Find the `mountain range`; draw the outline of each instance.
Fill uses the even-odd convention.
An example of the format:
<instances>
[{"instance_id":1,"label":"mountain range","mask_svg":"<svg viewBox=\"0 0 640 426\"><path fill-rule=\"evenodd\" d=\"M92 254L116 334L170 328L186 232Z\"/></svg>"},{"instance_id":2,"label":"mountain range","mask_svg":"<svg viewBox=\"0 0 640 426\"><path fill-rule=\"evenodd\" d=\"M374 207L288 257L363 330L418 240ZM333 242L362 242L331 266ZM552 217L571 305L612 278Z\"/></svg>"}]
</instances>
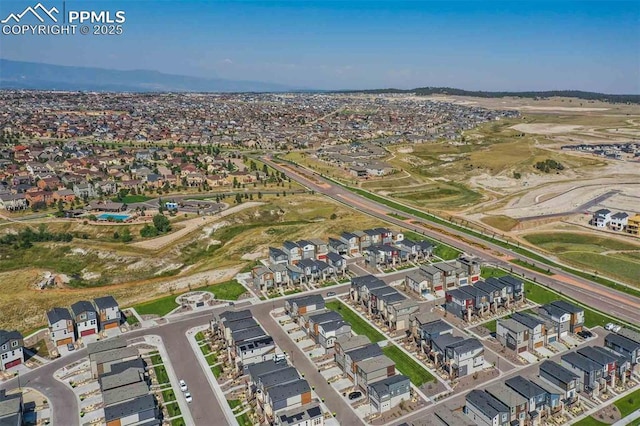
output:
<instances>
[{"instance_id":1,"label":"mountain range","mask_svg":"<svg viewBox=\"0 0 640 426\"><path fill-rule=\"evenodd\" d=\"M76 91L131 92L281 92L297 90L296 88L273 83L254 81L231 80L215 78L204 78L181 75L168 74L149 70L136 70L126 71L87 67L66 66L0 59L0 89L26 89Z\"/></svg>"}]
</instances>

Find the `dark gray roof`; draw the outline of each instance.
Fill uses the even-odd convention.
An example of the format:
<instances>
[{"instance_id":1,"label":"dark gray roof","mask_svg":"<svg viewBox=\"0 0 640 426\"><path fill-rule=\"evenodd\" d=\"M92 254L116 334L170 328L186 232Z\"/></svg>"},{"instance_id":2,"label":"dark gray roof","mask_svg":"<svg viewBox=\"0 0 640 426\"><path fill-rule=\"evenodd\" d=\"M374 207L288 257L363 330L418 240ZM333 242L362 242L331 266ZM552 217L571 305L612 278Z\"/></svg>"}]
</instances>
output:
<instances>
[{"instance_id":1,"label":"dark gray roof","mask_svg":"<svg viewBox=\"0 0 640 426\"><path fill-rule=\"evenodd\" d=\"M307 404L301 407L295 408L278 413L279 424L284 425L295 425L304 423L305 424L313 424L312 420L322 416L322 412L318 403L310 403L312 404Z\"/></svg>"},{"instance_id":2,"label":"dark gray roof","mask_svg":"<svg viewBox=\"0 0 640 426\"><path fill-rule=\"evenodd\" d=\"M475 298L485 296L487 293L479 288L478 288L474 286L467 285L459 288L462 291L470 295Z\"/></svg>"},{"instance_id":3,"label":"dark gray roof","mask_svg":"<svg viewBox=\"0 0 640 426\"><path fill-rule=\"evenodd\" d=\"M572 352L561 356L562 360L583 371L589 372L590 371L596 371L602 368L602 366L588 358L575 352Z\"/></svg>"},{"instance_id":4,"label":"dark gray roof","mask_svg":"<svg viewBox=\"0 0 640 426\"><path fill-rule=\"evenodd\" d=\"M237 345L236 345L241 352L258 349L266 346L270 346L274 344L273 338L270 336L264 336L253 339L244 341Z\"/></svg>"},{"instance_id":5,"label":"dark gray roof","mask_svg":"<svg viewBox=\"0 0 640 426\"><path fill-rule=\"evenodd\" d=\"M135 369L139 371L144 372L145 368L145 361L141 358L135 358L133 359L112 364L110 373L106 374L118 374L128 369Z\"/></svg>"},{"instance_id":6,"label":"dark gray roof","mask_svg":"<svg viewBox=\"0 0 640 426\"><path fill-rule=\"evenodd\" d=\"M87 344L87 351L89 355L95 354L101 352L126 347L127 345L126 339L122 336L115 336L115 337L107 339L94 342Z\"/></svg>"},{"instance_id":7,"label":"dark gray roof","mask_svg":"<svg viewBox=\"0 0 640 426\"><path fill-rule=\"evenodd\" d=\"M249 376L253 381L257 381L258 377L264 374L271 372L282 370L287 368L290 366L285 362L276 362L273 360L269 360L247 366Z\"/></svg>"},{"instance_id":8,"label":"dark gray roof","mask_svg":"<svg viewBox=\"0 0 640 426\"><path fill-rule=\"evenodd\" d=\"M239 343L248 340L254 339L263 336L267 335L261 326L257 325L258 326L236 331L231 333L231 337L234 343Z\"/></svg>"},{"instance_id":9,"label":"dark gray roof","mask_svg":"<svg viewBox=\"0 0 640 426\"><path fill-rule=\"evenodd\" d=\"M382 350L378 344L374 343L371 343L363 347L359 348L346 352L346 354L350 357L352 361L357 362L366 359L382 355Z\"/></svg>"},{"instance_id":10,"label":"dark gray roof","mask_svg":"<svg viewBox=\"0 0 640 426\"><path fill-rule=\"evenodd\" d=\"M286 249L290 249L288 250L295 248L299 248L299 246L294 242L290 241L286 241L283 243L283 247Z\"/></svg>"},{"instance_id":11,"label":"dark gray roof","mask_svg":"<svg viewBox=\"0 0 640 426\"><path fill-rule=\"evenodd\" d=\"M259 326L258 325L254 318L250 317L251 318L246 318L234 321L229 321L225 322L225 328L227 328L232 332L246 329L251 328Z\"/></svg>"},{"instance_id":12,"label":"dark gray roof","mask_svg":"<svg viewBox=\"0 0 640 426\"><path fill-rule=\"evenodd\" d=\"M544 389L521 376L516 376L505 381L505 384L527 398L532 398L538 395L546 393Z\"/></svg>"},{"instance_id":13,"label":"dark gray roof","mask_svg":"<svg viewBox=\"0 0 640 426\"><path fill-rule=\"evenodd\" d=\"M116 307L118 307L118 304L114 297L110 296L106 296L94 299L94 302L97 308L100 310Z\"/></svg>"},{"instance_id":14,"label":"dark gray roof","mask_svg":"<svg viewBox=\"0 0 640 426\"><path fill-rule=\"evenodd\" d=\"M449 330L453 330L453 327L444 321L440 319L434 321L426 323L421 325L420 329L424 331L429 334L440 333Z\"/></svg>"},{"instance_id":15,"label":"dark gray roof","mask_svg":"<svg viewBox=\"0 0 640 426\"><path fill-rule=\"evenodd\" d=\"M72 318L68 310L69 309L56 307L47 312L48 323L54 324L62 320L68 321L73 319Z\"/></svg>"},{"instance_id":16,"label":"dark gray roof","mask_svg":"<svg viewBox=\"0 0 640 426\"><path fill-rule=\"evenodd\" d=\"M459 289L454 288L454 289L447 290L445 293L446 295L450 295L455 298L464 300L473 299L473 296Z\"/></svg>"},{"instance_id":17,"label":"dark gray roof","mask_svg":"<svg viewBox=\"0 0 640 426\"><path fill-rule=\"evenodd\" d=\"M524 325L530 329L532 329L540 325L544 324L544 321L526 313L515 312L511 315L511 319L520 323Z\"/></svg>"},{"instance_id":18,"label":"dark gray roof","mask_svg":"<svg viewBox=\"0 0 640 426\"><path fill-rule=\"evenodd\" d=\"M563 300L559 300L551 302L551 305L555 306L567 312L572 313L576 313L583 312L583 308L582 308L570 303Z\"/></svg>"},{"instance_id":19,"label":"dark gray roof","mask_svg":"<svg viewBox=\"0 0 640 426\"><path fill-rule=\"evenodd\" d=\"M561 316L566 314L568 312L567 311L563 309L552 304L547 304L540 307L541 310L545 311L551 316L560 318Z\"/></svg>"},{"instance_id":20,"label":"dark gray roof","mask_svg":"<svg viewBox=\"0 0 640 426\"><path fill-rule=\"evenodd\" d=\"M619 330L615 333L617 334L628 339L638 343L640 343L640 333L634 330L624 327Z\"/></svg>"},{"instance_id":21,"label":"dark gray roof","mask_svg":"<svg viewBox=\"0 0 640 426\"><path fill-rule=\"evenodd\" d=\"M612 218L617 219L624 219L629 217L629 215L627 213L623 212L619 212L612 215Z\"/></svg>"},{"instance_id":22,"label":"dark gray roof","mask_svg":"<svg viewBox=\"0 0 640 426\"><path fill-rule=\"evenodd\" d=\"M483 348L482 343L478 339L474 338L470 338L448 345L448 347L454 348L457 353L464 353L469 352L473 350Z\"/></svg>"},{"instance_id":23,"label":"dark gray roof","mask_svg":"<svg viewBox=\"0 0 640 426\"><path fill-rule=\"evenodd\" d=\"M607 353L603 353L590 346L586 346L577 350L577 354L578 353L597 363L602 366L605 366L609 364L616 361L616 357L611 354Z\"/></svg>"},{"instance_id":24,"label":"dark gray roof","mask_svg":"<svg viewBox=\"0 0 640 426\"><path fill-rule=\"evenodd\" d=\"M305 393L310 391L309 385L307 381L303 379L299 379L299 380L292 382L284 384L271 387L267 392L269 398L273 401L278 401L285 400L291 397Z\"/></svg>"},{"instance_id":25,"label":"dark gray roof","mask_svg":"<svg viewBox=\"0 0 640 426\"><path fill-rule=\"evenodd\" d=\"M523 282L521 279L514 277L510 275L506 275L504 276L499 278L499 280L504 282L513 286L520 286L520 288L523 284Z\"/></svg>"},{"instance_id":26,"label":"dark gray roof","mask_svg":"<svg viewBox=\"0 0 640 426\"><path fill-rule=\"evenodd\" d=\"M337 330L342 327L346 325L348 325L350 331L350 324L342 320L337 320L339 321L328 322L321 325L322 329L326 332Z\"/></svg>"},{"instance_id":27,"label":"dark gray roof","mask_svg":"<svg viewBox=\"0 0 640 426\"><path fill-rule=\"evenodd\" d=\"M306 296L299 297L295 297L288 300L289 304L292 305L295 303L298 307L314 305L319 306L324 306L324 298L319 294L315 294Z\"/></svg>"},{"instance_id":28,"label":"dark gray roof","mask_svg":"<svg viewBox=\"0 0 640 426\"><path fill-rule=\"evenodd\" d=\"M261 383L264 388L268 389L275 385L285 384L296 381L300 379L300 377L295 367L287 367L287 368L280 370L270 372L263 374L255 381Z\"/></svg>"},{"instance_id":29,"label":"dark gray roof","mask_svg":"<svg viewBox=\"0 0 640 426\"><path fill-rule=\"evenodd\" d=\"M509 408L504 404L485 391L479 390L473 390L466 395L465 400L481 411L491 419L500 414L509 412Z\"/></svg>"},{"instance_id":30,"label":"dark gray roof","mask_svg":"<svg viewBox=\"0 0 640 426\"><path fill-rule=\"evenodd\" d=\"M605 336L605 342L609 342L624 349L629 352L633 352L635 350L640 350L640 343L636 342L632 340L617 334L611 333Z\"/></svg>"},{"instance_id":31,"label":"dark gray roof","mask_svg":"<svg viewBox=\"0 0 640 426\"><path fill-rule=\"evenodd\" d=\"M370 289L377 288L382 286L386 286L386 283L380 279L372 275L365 275L363 276L355 277L351 279L352 286L359 287L366 285Z\"/></svg>"},{"instance_id":32,"label":"dark gray roof","mask_svg":"<svg viewBox=\"0 0 640 426\"><path fill-rule=\"evenodd\" d=\"M370 290L370 294L380 298L385 295L395 294L399 294L397 290L387 285L386 285L371 289Z\"/></svg>"},{"instance_id":33,"label":"dark gray roof","mask_svg":"<svg viewBox=\"0 0 640 426\"><path fill-rule=\"evenodd\" d=\"M309 320L317 324L323 324L329 322L339 321L343 319L341 315L333 310L309 316Z\"/></svg>"},{"instance_id":34,"label":"dark gray roof","mask_svg":"<svg viewBox=\"0 0 640 426\"><path fill-rule=\"evenodd\" d=\"M459 336L454 336L450 334L443 334L433 339L433 344L437 347L443 350L447 347L464 340L464 338Z\"/></svg>"},{"instance_id":35,"label":"dark gray roof","mask_svg":"<svg viewBox=\"0 0 640 426\"><path fill-rule=\"evenodd\" d=\"M284 251L279 248L273 247L269 247L269 255L272 257L278 257L282 256L286 257L287 255Z\"/></svg>"},{"instance_id":36,"label":"dark gray roof","mask_svg":"<svg viewBox=\"0 0 640 426\"><path fill-rule=\"evenodd\" d=\"M225 311L219 314L220 320L226 322L235 321L239 320L253 317L253 313L250 310L246 309L245 310L235 311Z\"/></svg>"},{"instance_id":37,"label":"dark gray roof","mask_svg":"<svg viewBox=\"0 0 640 426\"><path fill-rule=\"evenodd\" d=\"M98 381L103 392L107 390L117 388L131 384L143 381L143 373L139 370L134 368L130 368L123 371L116 373L105 374L99 377Z\"/></svg>"},{"instance_id":38,"label":"dark gray roof","mask_svg":"<svg viewBox=\"0 0 640 426\"><path fill-rule=\"evenodd\" d=\"M502 290L497 288L493 285L484 281L477 281L473 286L478 289L488 294L492 294L497 291L498 291Z\"/></svg>"},{"instance_id":39,"label":"dark gray roof","mask_svg":"<svg viewBox=\"0 0 640 426\"><path fill-rule=\"evenodd\" d=\"M576 380L580 378L570 370L564 367L556 362L548 360L544 360L540 365L540 371L546 373L550 376L558 379L564 383L568 383Z\"/></svg>"},{"instance_id":40,"label":"dark gray roof","mask_svg":"<svg viewBox=\"0 0 640 426\"><path fill-rule=\"evenodd\" d=\"M22 394L21 392L8 395L6 394L6 390L2 389L4 390L0 390L0 419L18 414L20 410L20 405L22 398ZM11 425L11 426L19 424L15 422L12 423L8 422L7 426ZM0 424L4 426L3 421L4 420L0 420ZM13 420L12 416L9 420Z\"/></svg>"},{"instance_id":41,"label":"dark gray roof","mask_svg":"<svg viewBox=\"0 0 640 426\"><path fill-rule=\"evenodd\" d=\"M108 406L149 394L149 386L144 382L141 381L117 388L108 390L103 392L102 395L105 406Z\"/></svg>"},{"instance_id":42,"label":"dark gray roof","mask_svg":"<svg viewBox=\"0 0 640 426\"><path fill-rule=\"evenodd\" d=\"M333 262L338 262L345 259L344 258L342 255L341 255L337 253L333 252L330 252L326 254L327 258Z\"/></svg>"},{"instance_id":43,"label":"dark gray roof","mask_svg":"<svg viewBox=\"0 0 640 426\"><path fill-rule=\"evenodd\" d=\"M88 301L79 301L71 305L71 309L74 315L76 316L82 314L80 313L89 312L96 312L96 311L92 303Z\"/></svg>"},{"instance_id":44,"label":"dark gray roof","mask_svg":"<svg viewBox=\"0 0 640 426\"><path fill-rule=\"evenodd\" d=\"M391 376L381 380L377 381L369 386L374 389L378 395L383 395L388 393L388 388L393 385L399 383L406 382L410 383L410 379L408 377L401 374L398 374Z\"/></svg>"},{"instance_id":45,"label":"dark gray roof","mask_svg":"<svg viewBox=\"0 0 640 426\"><path fill-rule=\"evenodd\" d=\"M1 330L0 328L0 346L12 340L18 340L23 339L23 338L22 334L17 331L11 331Z\"/></svg>"},{"instance_id":46,"label":"dark gray roof","mask_svg":"<svg viewBox=\"0 0 640 426\"><path fill-rule=\"evenodd\" d=\"M393 293L385 294L379 296L379 299L383 300L385 303L389 305L406 300L407 300L407 297L402 294L398 292Z\"/></svg>"},{"instance_id":47,"label":"dark gray roof","mask_svg":"<svg viewBox=\"0 0 640 426\"><path fill-rule=\"evenodd\" d=\"M105 416L106 423L128 416L155 408L156 404L152 395L145 395L122 403L110 406L104 408Z\"/></svg>"}]
</instances>

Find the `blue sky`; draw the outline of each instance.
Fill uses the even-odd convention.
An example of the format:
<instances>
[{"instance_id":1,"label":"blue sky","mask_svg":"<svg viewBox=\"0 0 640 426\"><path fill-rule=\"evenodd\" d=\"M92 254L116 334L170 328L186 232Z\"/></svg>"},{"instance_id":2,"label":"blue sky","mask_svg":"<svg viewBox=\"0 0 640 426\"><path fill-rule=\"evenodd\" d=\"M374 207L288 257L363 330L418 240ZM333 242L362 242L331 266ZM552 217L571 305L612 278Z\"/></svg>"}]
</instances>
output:
<instances>
[{"instance_id":1,"label":"blue sky","mask_svg":"<svg viewBox=\"0 0 640 426\"><path fill-rule=\"evenodd\" d=\"M445 86L476 90L535 90L572 89L619 93L640 93L640 1L454 1L334 1L253 2L117 0L101 1L67 0L66 9L125 10L127 19L122 36L0 36L0 56L7 59L119 69L148 69L175 74L275 82L294 86L320 89ZM0 7L2 17L36 2L1 0ZM61 0L41 0L45 6L61 5Z\"/></svg>"}]
</instances>

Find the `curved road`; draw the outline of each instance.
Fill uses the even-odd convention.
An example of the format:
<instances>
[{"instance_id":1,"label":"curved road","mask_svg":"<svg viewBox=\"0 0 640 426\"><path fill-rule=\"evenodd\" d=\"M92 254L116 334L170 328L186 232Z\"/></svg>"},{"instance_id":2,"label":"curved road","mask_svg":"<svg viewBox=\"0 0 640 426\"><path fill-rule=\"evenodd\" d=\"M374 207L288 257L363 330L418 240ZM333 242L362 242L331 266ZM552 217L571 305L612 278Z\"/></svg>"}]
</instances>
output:
<instances>
[{"instance_id":1,"label":"curved road","mask_svg":"<svg viewBox=\"0 0 640 426\"><path fill-rule=\"evenodd\" d=\"M375 202L337 185L302 167L284 167L264 157L260 160L277 170L283 172L306 187L357 210L398 226L411 229L461 249L467 253L484 259L532 279L586 305L591 306L610 315L635 324L640 324L640 299L631 295L620 292L552 267L549 269L556 275L550 276L541 274L519 266L508 260L515 258L530 262L530 259L512 251L456 230L430 222L429 226L445 231L448 235L394 218L388 213L394 213L413 220L426 222L426 220ZM488 247L491 250L484 250L453 237L451 235ZM495 252L500 253L504 256L495 256Z\"/></svg>"}]
</instances>

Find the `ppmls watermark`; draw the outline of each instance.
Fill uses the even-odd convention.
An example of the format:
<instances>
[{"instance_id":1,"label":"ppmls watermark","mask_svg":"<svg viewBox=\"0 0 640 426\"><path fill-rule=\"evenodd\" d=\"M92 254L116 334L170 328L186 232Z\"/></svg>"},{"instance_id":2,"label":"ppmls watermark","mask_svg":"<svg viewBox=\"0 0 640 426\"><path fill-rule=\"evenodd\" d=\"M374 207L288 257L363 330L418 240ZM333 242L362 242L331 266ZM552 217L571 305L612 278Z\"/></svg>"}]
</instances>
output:
<instances>
[{"instance_id":1,"label":"ppmls watermark","mask_svg":"<svg viewBox=\"0 0 640 426\"><path fill-rule=\"evenodd\" d=\"M67 10L66 1L63 1L60 8L54 6L47 8L42 3L38 3L34 6L29 6L19 12L11 13L0 21L2 25L2 34L6 36L35 35L119 35L123 34L126 20L126 13L122 10Z\"/></svg>"}]
</instances>

